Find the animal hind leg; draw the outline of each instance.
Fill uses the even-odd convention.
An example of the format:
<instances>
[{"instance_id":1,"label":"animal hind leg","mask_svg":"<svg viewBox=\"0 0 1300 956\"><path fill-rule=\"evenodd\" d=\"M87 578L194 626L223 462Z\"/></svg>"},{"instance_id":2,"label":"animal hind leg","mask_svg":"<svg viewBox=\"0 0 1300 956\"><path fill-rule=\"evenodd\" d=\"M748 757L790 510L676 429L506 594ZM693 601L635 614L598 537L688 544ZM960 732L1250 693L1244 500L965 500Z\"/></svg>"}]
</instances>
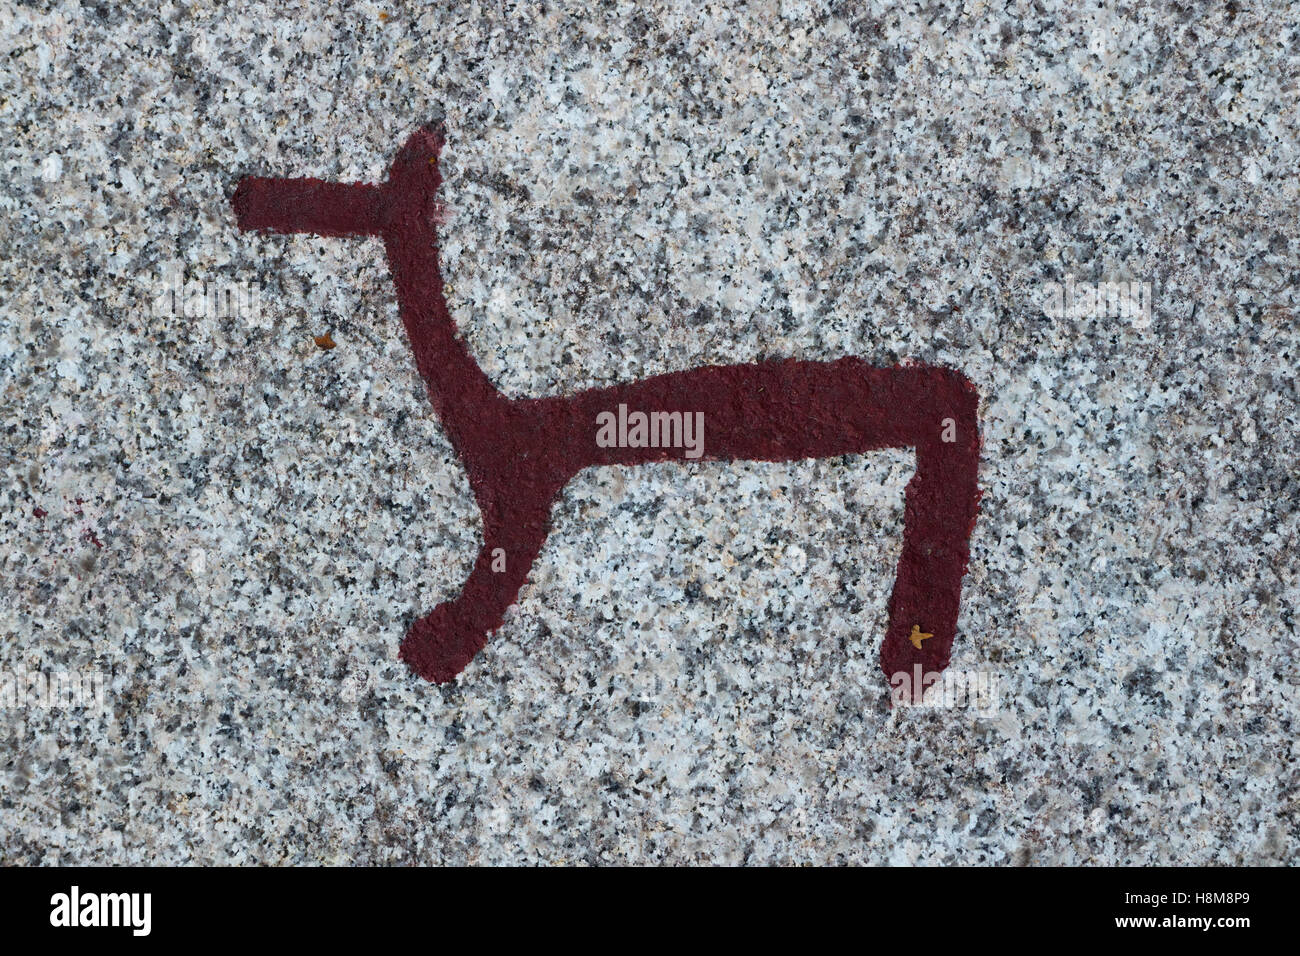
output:
<instances>
[{"instance_id":1,"label":"animal hind leg","mask_svg":"<svg viewBox=\"0 0 1300 956\"><path fill-rule=\"evenodd\" d=\"M950 369L925 369L916 398L918 406L910 417L920 422L915 438L916 471L906 488L903 548L890 601L889 622L880 655L881 669L888 681L903 672L913 700L919 700L924 688L914 680L918 665L922 675L939 672L948 666L956 632L962 583L969 558L969 545L980 497L977 479L980 446L976 391L965 377Z\"/></svg>"}]
</instances>

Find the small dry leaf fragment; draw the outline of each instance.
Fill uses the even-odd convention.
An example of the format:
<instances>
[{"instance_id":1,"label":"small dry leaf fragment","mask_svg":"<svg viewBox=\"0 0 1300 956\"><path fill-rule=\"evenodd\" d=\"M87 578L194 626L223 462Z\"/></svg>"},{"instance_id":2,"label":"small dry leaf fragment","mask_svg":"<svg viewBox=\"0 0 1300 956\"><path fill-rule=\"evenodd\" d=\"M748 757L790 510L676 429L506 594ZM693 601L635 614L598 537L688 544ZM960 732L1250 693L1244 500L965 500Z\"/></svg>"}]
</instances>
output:
<instances>
[{"instance_id":1,"label":"small dry leaf fragment","mask_svg":"<svg viewBox=\"0 0 1300 956\"><path fill-rule=\"evenodd\" d=\"M314 341L317 347L324 350L329 350L335 348L336 344L332 338L332 333L328 332L322 336L315 336Z\"/></svg>"}]
</instances>

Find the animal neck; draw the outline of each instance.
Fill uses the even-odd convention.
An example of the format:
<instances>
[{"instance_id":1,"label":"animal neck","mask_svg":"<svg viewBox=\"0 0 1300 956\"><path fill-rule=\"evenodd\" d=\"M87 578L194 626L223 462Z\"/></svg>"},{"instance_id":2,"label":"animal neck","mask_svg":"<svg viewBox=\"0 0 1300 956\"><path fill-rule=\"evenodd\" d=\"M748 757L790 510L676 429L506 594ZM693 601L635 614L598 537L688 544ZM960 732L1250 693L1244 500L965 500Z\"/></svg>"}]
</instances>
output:
<instances>
[{"instance_id":1,"label":"animal neck","mask_svg":"<svg viewBox=\"0 0 1300 956\"><path fill-rule=\"evenodd\" d=\"M474 434L508 402L481 369L458 332L442 287L442 269L438 262L438 187L443 184L437 155L442 146L442 133L427 127L414 134L398 154L383 191L383 240L398 295L398 303L417 366L429 390L429 399L457 450L467 450Z\"/></svg>"},{"instance_id":2,"label":"animal neck","mask_svg":"<svg viewBox=\"0 0 1300 956\"><path fill-rule=\"evenodd\" d=\"M456 447L461 447L468 436L494 417L506 400L477 363L458 330L446 302L438 260L436 236L432 227L394 231L391 225L385 232L385 245L396 286L400 312L420 375L426 384L431 402Z\"/></svg>"},{"instance_id":3,"label":"animal neck","mask_svg":"<svg viewBox=\"0 0 1300 956\"><path fill-rule=\"evenodd\" d=\"M458 332L446 301L440 265L437 225L441 209L436 199L442 180L438 162L443 138L440 128L429 126L416 131L399 152L383 190L382 234L395 284L401 314L419 371L428 388L430 399L459 454L477 450L480 435L494 426L509 403L481 369Z\"/></svg>"}]
</instances>

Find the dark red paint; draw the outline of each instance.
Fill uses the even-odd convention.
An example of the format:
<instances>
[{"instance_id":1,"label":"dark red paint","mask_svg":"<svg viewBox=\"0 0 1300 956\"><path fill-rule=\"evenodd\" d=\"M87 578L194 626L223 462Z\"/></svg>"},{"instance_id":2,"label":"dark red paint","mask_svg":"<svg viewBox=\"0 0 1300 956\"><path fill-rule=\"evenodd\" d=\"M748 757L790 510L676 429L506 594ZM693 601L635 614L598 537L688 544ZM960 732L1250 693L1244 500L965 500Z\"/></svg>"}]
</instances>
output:
<instances>
[{"instance_id":1,"label":"dark red paint","mask_svg":"<svg viewBox=\"0 0 1300 956\"><path fill-rule=\"evenodd\" d=\"M311 179L243 178L232 199L240 229L333 236L379 236L384 242L407 335L430 398L466 471L483 517L485 543L459 596L414 623L401 646L401 658L429 681L448 682L464 669L504 620L547 536L551 505L567 481L585 467L686 459L682 448L603 448L596 446L596 415L625 403L630 411L704 412L704 459L794 460L851 454L884 448L915 447L917 468L906 489L904 542L879 662L886 677L920 664L925 671L941 671L949 661L979 495L977 393L963 374L922 364L877 369L851 357L825 363L791 360L699 368L563 397L509 400L492 385L459 336L443 295L436 230L442 210L435 199L441 182L438 159L444 136L441 126L420 128L402 147L384 184L333 184ZM907 640L913 624L934 635L918 650ZM954 419L956 441L942 442L943 419ZM506 570L492 571L494 549L506 552Z\"/></svg>"}]
</instances>

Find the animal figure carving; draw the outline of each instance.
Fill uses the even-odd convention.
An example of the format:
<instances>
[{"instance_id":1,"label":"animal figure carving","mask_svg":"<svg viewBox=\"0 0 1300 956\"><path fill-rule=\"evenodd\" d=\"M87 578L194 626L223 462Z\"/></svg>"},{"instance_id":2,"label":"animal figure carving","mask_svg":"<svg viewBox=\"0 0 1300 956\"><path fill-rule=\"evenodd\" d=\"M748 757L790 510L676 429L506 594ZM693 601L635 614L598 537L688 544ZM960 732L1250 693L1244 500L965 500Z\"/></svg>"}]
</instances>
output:
<instances>
[{"instance_id":1,"label":"animal figure carving","mask_svg":"<svg viewBox=\"0 0 1300 956\"><path fill-rule=\"evenodd\" d=\"M378 237L384 244L407 337L434 408L463 466L482 515L484 544L459 595L413 623L403 641L400 656L419 675L434 682L448 682L464 669L504 620L547 536L552 503L569 480L585 467L694 459L702 452L668 441L629 447L597 439L603 415L658 417L662 425L703 412L702 460L737 459L784 461L846 455L886 448L915 448L916 471L906 487L904 539L879 660L886 677L915 668L937 673L947 666L956 631L961 590L978 503L979 434L976 391L962 373L919 363L881 369L852 356L829 362L787 360L697 368L565 396L508 400L489 380L460 338L444 297L438 243L440 171L438 161L445 134L440 124L422 127L402 146L382 184L340 184L311 179L245 177L231 199L240 229L337 237Z\"/></svg>"}]
</instances>

